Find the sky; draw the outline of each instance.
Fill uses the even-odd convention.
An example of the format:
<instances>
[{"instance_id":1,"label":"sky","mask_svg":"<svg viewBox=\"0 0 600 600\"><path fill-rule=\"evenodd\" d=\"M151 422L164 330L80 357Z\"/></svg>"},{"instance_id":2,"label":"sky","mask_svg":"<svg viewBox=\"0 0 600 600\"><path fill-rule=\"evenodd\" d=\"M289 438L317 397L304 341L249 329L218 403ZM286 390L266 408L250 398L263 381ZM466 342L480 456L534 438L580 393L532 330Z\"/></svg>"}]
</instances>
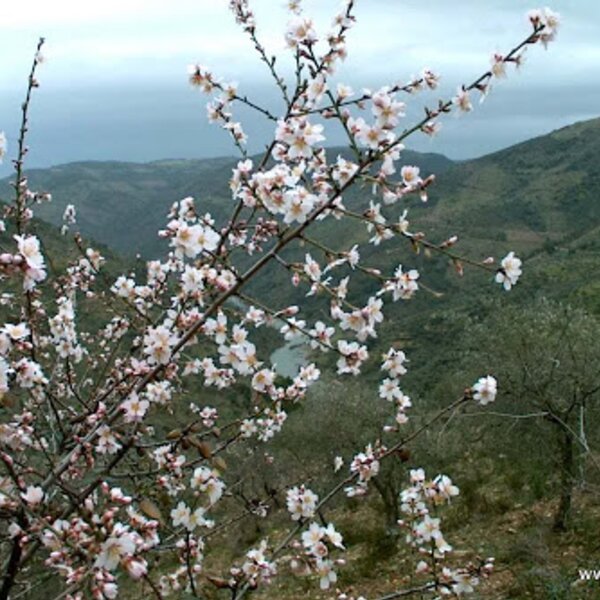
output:
<instances>
[{"instance_id":1,"label":"sky","mask_svg":"<svg viewBox=\"0 0 600 600\"><path fill-rule=\"evenodd\" d=\"M41 84L32 105L29 166L45 166L77 160L149 160L227 155L235 153L225 133L205 122L205 97L187 84L186 65L199 61L227 80L238 81L241 92L279 109L265 65L260 62L245 34L236 25L225 0L109 0L98 2L76 0L21 0L0 2L0 125L14 151L21 100L31 59L39 35L48 39L39 76ZM441 74L442 86L424 99L431 104L454 94L458 84L468 82L488 68L492 52L508 50L530 32L525 12L536 5L520 0L357 0L357 23L348 36L349 56L334 78L359 90L407 80L426 66ZM600 3L595 0L558 0L550 6L563 16L558 40L545 51L540 45L529 49L524 67L496 85L491 95L468 116L446 118L441 134L432 140L423 136L410 140L408 146L422 151L441 152L456 160L479 156L583 119L599 116L600 78ZM277 54L284 71L287 57L283 36L288 16L284 0L253 0L259 36L269 51ZM325 34L339 6L338 0L304 0L305 12L314 18L319 32ZM260 150L267 140L273 126L242 110L252 150ZM410 98L407 120L421 114L423 100ZM8 174L5 163L0 174ZM331 143L342 141L334 135Z\"/></svg>"}]
</instances>

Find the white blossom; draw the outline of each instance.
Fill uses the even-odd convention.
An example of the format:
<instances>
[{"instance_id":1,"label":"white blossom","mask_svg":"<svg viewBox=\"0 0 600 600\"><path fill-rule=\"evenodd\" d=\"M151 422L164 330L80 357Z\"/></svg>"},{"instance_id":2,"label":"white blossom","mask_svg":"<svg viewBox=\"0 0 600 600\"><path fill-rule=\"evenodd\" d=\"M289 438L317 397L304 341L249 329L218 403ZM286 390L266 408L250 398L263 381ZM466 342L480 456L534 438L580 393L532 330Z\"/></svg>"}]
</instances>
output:
<instances>
[{"instance_id":1,"label":"white blossom","mask_svg":"<svg viewBox=\"0 0 600 600\"><path fill-rule=\"evenodd\" d=\"M104 541L94 564L95 568L103 568L112 571L118 566L122 559L135 553L136 549L135 539L133 533L129 531L127 527L118 523L114 528L111 536Z\"/></svg>"},{"instance_id":2,"label":"white blossom","mask_svg":"<svg viewBox=\"0 0 600 600\"><path fill-rule=\"evenodd\" d=\"M473 386L474 393L473 398L482 405L485 405L494 401L497 394L497 380L493 377L488 375L488 376L480 378Z\"/></svg>"},{"instance_id":3,"label":"white blossom","mask_svg":"<svg viewBox=\"0 0 600 600\"><path fill-rule=\"evenodd\" d=\"M4 131L0 131L0 164L2 164L3 159L6 154L7 150L7 142L6 137Z\"/></svg>"},{"instance_id":4,"label":"white blossom","mask_svg":"<svg viewBox=\"0 0 600 600\"><path fill-rule=\"evenodd\" d=\"M33 506L40 504L44 498L44 492L42 488L38 486L28 486L25 492L22 493L21 496L28 505Z\"/></svg>"},{"instance_id":5,"label":"white blossom","mask_svg":"<svg viewBox=\"0 0 600 600\"><path fill-rule=\"evenodd\" d=\"M501 260L501 269L496 274L496 282L503 284L504 289L508 291L517 283L522 272L521 268L522 262L512 251Z\"/></svg>"}]
</instances>

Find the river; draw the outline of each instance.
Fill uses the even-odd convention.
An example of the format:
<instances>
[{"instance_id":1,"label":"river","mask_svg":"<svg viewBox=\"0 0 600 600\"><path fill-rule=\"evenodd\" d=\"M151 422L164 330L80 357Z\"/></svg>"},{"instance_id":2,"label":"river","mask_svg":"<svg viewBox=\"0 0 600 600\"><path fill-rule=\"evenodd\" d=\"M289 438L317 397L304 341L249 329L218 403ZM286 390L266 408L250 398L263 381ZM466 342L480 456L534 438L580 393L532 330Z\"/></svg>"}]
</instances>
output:
<instances>
[{"instance_id":1,"label":"river","mask_svg":"<svg viewBox=\"0 0 600 600\"><path fill-rule=\"evenodd\" d=\"M307 363L307 355L310 349L305 342L296 339L287 342L270 354L270 359L272 364L276 366L275 369L279 375L292 378L298 374L300 367Z\"/></svg>"},{"instance_id":2,"label":"river","mask_svg":"<svg viewBox=\"0 0 600 600\"><path fill-rule=\"evenodd\" d=\"M271 365L275 365L275 371L281 376L293 378L298 374L300 368L307 363L308 355L310 351L309 345L301 338L297 338L284 343L270 354ZM240 299L236 297L228 299L239 310L247 310L247 305ZM284 321L277 319L272 322L271 327L278 330L284 325Z\"/></svg>"}]
</instances>

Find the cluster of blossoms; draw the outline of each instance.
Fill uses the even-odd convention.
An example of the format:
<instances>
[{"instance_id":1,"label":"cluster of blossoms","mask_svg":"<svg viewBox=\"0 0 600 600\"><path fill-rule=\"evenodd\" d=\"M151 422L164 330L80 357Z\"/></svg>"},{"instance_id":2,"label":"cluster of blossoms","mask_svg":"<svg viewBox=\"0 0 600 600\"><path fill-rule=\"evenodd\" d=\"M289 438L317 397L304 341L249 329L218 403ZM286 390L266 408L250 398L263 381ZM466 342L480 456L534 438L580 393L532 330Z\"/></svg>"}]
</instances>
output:
<instances>
[{"instance_id":1,"label":"cluster of blossoms","mask_svg":"<svg viewBox=\"0 0 600 600\"><path fill-rule=\"evenodd\" d=\"M63 225L61 229L61 233L66 236L71 226L76 224L76 210L74 205L68 204L65 208L62 219L63 219Z\"/></svg>"},{"instance_id":2,"label":"cluster of blossoms","mask_svg":"<svg viewBox=\"0 0 600 600\"><path fill-rule=\"evenodd\" d=\"M213 97L208 106L209 117L228 131L242 156L229 181L234 208L231 218L219 224L219 215L199 212L191 196L173 204L160 236L168 246L166 257L116 277L105 272L103 257L74 236L79 255L49 285L40 240L27 232L36 203L52 200L49 194L31 192L21 171L24 153L17 158L16 204L7 208L2 218L14 222L13 251L0 253L0 276L21 283L26 294L2 295L1 306L10 316L0 330L0 398L3 410L0 426L0 505L12 551L2 586L13 593L29 560L38 558L60 578L70 600L116 598L123 579L142 580L159 597L178 596L208 585L228 588L236 599L276 577L282 552L294 549L293 571L317 575L323 590L337 582L336 567L344 563L332 555L345 547L334 525L312 522L321 505L343 489L349 497L364 495L399 441L370 443L350 460L348 478L321 499L304 485L288 489L286 501L297 531L273 549L264 539L221 579L210 576L205 567L212 537L240 519L229 514L239 498L244 499L244 516L268 514L270 497L247 502L240 490L246 477L228 473L222 454L240 464L278 434L322 372L308 360L289 377L282 377L260 344L260 326L277 328L285 341L303 340L311 349L332 352L338 375L357 376L372 359L388 301L410 301L423 285L420 272L395 262L390 273L369 265L367 258L396 241L412 250L424 248L457 262L449 248L457 242L455 235L439 245L410 230L405 205L416 195L424 201L436 177L401 159L407 132L436 133L445 112L471 109L470 92L488 93L490 79L505 76L508 63L519 63L521 47L554 38L558 19L548 9L529 15L534 30L514 52L494 55L491 70L452 99L426 111L426 117L414 126L405 128L406 106L401 97L436 88L438 77L428 68L405 83L354 93L347 85L330 81L346 52L346 33L354 23L354 0L345 0L329 34L320 37L298 0L290 2L291 18L284 37L297 66L295 89L285 84L257 37L256 24L247 0L231 0L230 8L269 69L286 105L278 114L258 106L199 64L190 68L190 83ZM421 471L413 471L411 487L402 496L408 540L426 557L418 572L436 575L436 592L460 594L469 590L486 568L436 569L450 551L433 510L459 492L446 476L427 482ZM399 389L407 358L402 350L391 347L383 357L379 397L393 405L394 422L381 432L391 438L407 420L412 400ZM246 135L232 113L238 103L255 110L273 125L273 140L262 159L249 159L245 147ZM280 268L305 295L303 305L272 306L274 298L250 284L270 271L265 267ZM509 291L521 274L521 261L511 253L495 269L489 261L469 261L490 272ZM324 239L315 223L356 220L367 235L335 241ZM329 121L341 123L351 154L330 156L324 148ZM471 397L482 405L495 400L497 382L489 375L472 386ZM348 194L355 183L369 186L374 198L356 199ZM369 297L359 298L358 276L369 280ZM75 225L75 208L66 207L65 226ZM306 308L313 297L319 302L319 320ZM204 405L204 394L212 393L218 409ZM6 138L0 134L0 159L5 152ZM170 558L154 569L155 560L165 554ZM29 92L39 84L32 74ZM274 456L260 452L269 465Z\"/></svg>"},{"instance_id":3,"label":"cluster of blossoms","mask_svg":"<svg viewBox=\"0 0 600 600\"><path fill-rule=\"evenodd\" d=\"M47 382L40 365L34 360L25 357L17 358L20 354L25 353L29 354L32 348L31 337L31 329L25 321L17 324L7 323L0 329L0 401L11 387L11 382L15 383L17 388L28 390L34 398L43 399L43 387ZM31 440L29 434L23 436L19 430L19 426L31 421L31 413L27 412L19 416L14 425L10 423L4 423L0 425L5 440L11 439L11 446L16 449L15 443L17 439L22 441L27 440L27 446L40 446Z\"/></svg>"},{"instance_id":4,"label":"cluster of blossoms","mask_svg":"<svg viewBox=\"0 0 600 600\"><path fill-rule=\"evenodd\" d=\"M283 121L279 121L275 133L275 138L280 145L275 150L276 155L280 161L296 161L300 159L311 159L314 154L314 146L326 139L322 134L324 126L311 124L306 117L299 117Z\"/></svg>"},{"instance_id":5,"label":"cluster of blossoms","mask_svg":"<svg viewBox=\"0 0 600 600\"><path fill-rule=\"evenodd\" d=\"M189 407L191 412L197 414L201 420L204 427L208 428L212 428L216 423L218 419L218 412L215 408L207 406L201 409L193 403Z\"/></svg>"},{"instance_id":6,"label":"cluster of blossoms","mask_svg":"<svg viewBox=\"0 0 600 600\"><path fill-rule=\"evenodd\" d=\"M178 215L168 223L166 229L160 234L171 239L170 243L177 258L194 258L204 252L211 252L216 249L220 240L220 235L214 228L214 222L209 213L200 218L195 214L193 199L189 197L182 200L174 209L178 209Z\"/></svg>"},{"instance_id":7,"label":"cluster of blossoms","mask_svg":"<svg viewBox=\"0 0 600 600\"><path fill-rule=\"evenodd\" d=\"M163 597L172 596L179 597L183 591L195 589L196 582L199 582L202 576L205 546L202 536L193 535L187 528L185 538L180 538L176 543L176 548L178 559L180 566L176 568L171 572L160 577L158 586L159 592Z\"/></svg>"},{"instance_id":8,"label":"cluster of blossoms","mask_svg":"<svg viewBox=\"0 0 600 600\"><path fill-rule=\"evenodd\" d=\"M246 555L246 559L241 568L242 569L234 568L231 570L231 574L234 579L242 580L245 579L252 587L256 587L262 583L268 584L277 573L277 568L276 563L268 561L265 555L267 548L267 542L263 541L258 548L250 550Z\"/></svg>"},{"instance_id":9,"label":"cluster of blossoms","mask_svg":"<svg viewBox=\"0 0 600 600\"><path fill-rule=\"evenodd\" d=\"M301 534L301 544L302 552L293 557L291 561L291 566L295 573L303 575L316 574L321 589L326 590L337 582L337 575L334 569L336 564L342 565L346 562L342 559L332 559L331 554L334 549L345 550L342 536L330 522L326 527L312 521L307 530Z\"/></svg>"},{"instance_id":10,"label":"cluster of blossoms","mask_svg":"<svg viewBox=\"0 0 600 600\"><path fill-rule=\"evenodd\" d=\"M338 580L334 567L335 563L330 557L330 552L333 547L344 550L342 535L335 530L334 524L330 523L325 527L321 526L313 521L301 536L301 543L296 543L294 547L300 550L290 561L293 571L297 574L307 575L313 573L319 577L321 589L327 589ZM287 492L287 508L293 520L303 522L314 517L318 504L318 496L305 486L291 488ZM341 565L344 561L339 561Z\"/></svg>"},{"instance_id":11,"label":"cluster of blossoms","mask_svg":"<svg viewBox=\"0 0 600 600\"><path fill-rule=\"evenodd\" d=\"M202 466L195 469L191 478L190 487L193 490L198 490L198 493L204 493L208 496L209 502L211 506L217 503L222 496L225 488L225 484L219 477L219 473L217 470Z\"/></svg>"},{"instance_id":12,"label":"cluster of blossoms","mask_svg":"<svg viewBox=\"0 0 600 600\"><path fill-rule=\"evenodd\" d=\"M205 93L210 94L216 91L221 92L214 100L207 105L207 114L208 120L212 123L220 123L232 136L237 146L241 149L243 145L247 142L247 137L240 123L233 121L233 116L229 109L232 102L238 98L237 91L237 85L234 83L223 83L217 80L211 72L201 65L195 64L188 67L188 72L190 84L201 89Z\"/></svg>"},{"instance_id":13,"label":"cluster of blossoms","mask_svg":"<svg viewBox=\"0 0 600 600\"><path fill-rule=\"evenodd\" d=\"M365 360L367 360L369 356L366 346L360 345L356 342L348 342L344 340L340 340L338 343L338 349L340 356L337 362L337 374L348 374L357 375L360 373L360 369Z\"/></svg>"},{"instance_id":14,"label":"cluster of blossoms","mask_svg":"<svg viewBox=\"0 0 600 600\"><path fill-rule=\"evenodd\" d=\"M446 596L451 595L459 596L472 593L482 577L489 576L493 567L493 560L489 559L481 565L470 564L459 568L451 568L445 564L453 550L451 545L446 541L440 527L441 519L435 516L440 507L451 502L452 498L458 496L459 490L446 475L439 475L431 480L427 479L423 469L412 469L410 473L411 486L401 492L401 510L404 516L398 523L406 532L406 541L418 552L420 559L416 567L416 574L423 577L434 577L436 582L432 584L432 591Z\"/></svg>"},{"instance_id":15,"label":"cluster of blossoms","mask_svg":"<svg viewBox=\"0 0 600 600\"><path fill-rule=\"evenodd\" d=\"M49 319L49 327L52 338L52 344L61 358L70 358L76 363L80 361L83 353L83 349L78 343L75 325L75 311L73 301L62 296L58 301L58 312L56 316Z\"/></svg>"},{"instance_id":16,"label":"cluster of blossoms","mask_svg":"<svg viewBox=\"0 0 600 600\"><path fill-rule=\"evenodd\" d=\"M171 361L173 348L178 343L178 335L172 331L172 323L168 321L156 327L150 327L146 332L143 340L144 352L147 356L150 365L159 364L167 365Z\"/></svg>"},{"instance_id":17,"label":"cluster of blossoms","mask_svg":"<svg viewBox=\"0 0 600 600\"><path fill-rule=\"evenodd\" d=\"M89 299L95 298L96 294L93 288L98 273L101 267L105 263L105 259L98 250L88 247L78 261L74 261L67 269L68 280L65 283L63 290L66 295L65 299L70 302L74 302L77 291L81 291ZM56 303L60 304L63 300L59 298Z\"/></svg>"},{"instance_id":18,"label":"cluster of blossoms","mask_svg":"<svg viewBox=\"0 0 600 600\"><path fill-rule=\"evenodd\" d=\"M0 254L0 272L8 275L23 274L23 289L29 292L33 290L37 284L46 279L46 270L44 258L41 252L39 239L35 236L15 235L14 238L17 244L17 252L13 254L9 253L4 253Z\"/></svg>"},{"instance_id":19,"label":"cluster of blossoms","mask_svg":"<svg viewBox=\"0 0 600 600\"><path fill-rule=\"evenodd\" d=\"M193 531L198 527L203 527L210 528L214 526L214 522L205 518L206 509L202 507L199 507L193 511L185 502L181 501L170 513L172 523L175 528L183 527L189 531Z\"/></svg>"},{"instance_id":20,"label":"cluster of blossoms","mask_svg":"<svg viewBox=\"0 0 600 600\"><path fill-rule=\"evenodd\" d=\"M528 16L529 20L535 28L540 30L539 33L540 40L546 45L550 42L554 41L556 37L560 23L560 15L546 6L544 9L537 9L529 11Z\"/></svg>"},{"instance_id":21,"label":"cluster of blossoms","mask_svg":"<svg viewBox=\"0 0 600 600\"><path fill-rule=\"evenodd\" d=\"M92 596L100 600L116 598L119 590L115 571L122 569L135 581L145 577L148 571L148 561L142 556L161 542L158 534L159 522L146 517L132 507L132 498L124 494L121 489L102 483L99 493L88 497L81 509L82 514L67 520L59 518L51 522L40 533L41 542L50 553L45 565L68 578L72 585L89 579ZM88 556L91 562L91 577L85 565ZM97 514L97 522L90 521L89 516ZM26 536L25 531L18 531L16 536Z\"/></svg>"},{"instance_id":22,"label":"cluster of blossoms","mask_svg":"<svg viewBox=\"0 0 600 600\"><path fill-rule=\"evenodd\" d=\"M355 455L350 465L350 471L353 477L358 479L357 484L345 487L345 492L348 497L362 496L367 492L369 481L378 475L380 470L380 459L387 449L379 444L374 447L369 443L364 451Z\"/></svg>"},{"instance_id":23,"label":"cluster of blossoms","mask_svg":"<svg viewBox=\"0 0 600 600\"><path fill-rule=\"evenodd\" d=\"M395 431L400 426L405 424L408 420L405 410L413 406L410 398L402 392L399 386L399 377L407 373L407 368L404 366L407 361L406 355L403 351L392 348L382 357L384 358L381 369L387 372L388 376L382 382L379 388L379 397L392 403L396 406L395 425L385 427L385 431Z\"/></svg>"},{"instance_id":24,"label":"cluster of blossoms","mask_svg":"<svg viewBox=\"0 0 600 600\"><path fill-rule=\"evenodd\" d=\"M293 487L287 491L287 508L294 520L306 519L314 516L316 507L318 502L318 496L313 492L303 486L299 487Z\"/></svg>"}]
</instances>

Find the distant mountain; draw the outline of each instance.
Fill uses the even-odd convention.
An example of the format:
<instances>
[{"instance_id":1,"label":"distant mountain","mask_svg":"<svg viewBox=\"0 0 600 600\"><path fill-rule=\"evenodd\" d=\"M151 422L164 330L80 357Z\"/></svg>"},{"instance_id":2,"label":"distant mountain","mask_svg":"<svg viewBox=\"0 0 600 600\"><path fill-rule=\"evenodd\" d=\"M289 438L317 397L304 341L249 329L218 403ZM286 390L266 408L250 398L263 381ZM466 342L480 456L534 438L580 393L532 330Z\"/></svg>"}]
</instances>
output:
<instances>
[{"instance_id":1,"label":"distant mountain","mask_svg":"<svg viewBox=\"0 0 600 600\"><path fill-rule=\"evenodd\" d=\"M412 212L426 231L440 234L460 232L467 244L471 240L476 245L491 238L506 242L522 251L532 251L545 245L566 242L574 236L583 235L591 225L600 223L600 157L600 118L573 125L478 159L455 163L441 155L404 151L402 160L403 164L417 164L426 173L436 173L437 179L431 190L429 204ZM39 208L37 215L58 226L67 203L77 207L79 226L83 234L106 244L119 253L149 257L160 255L161 245L155 234L165 224L165 216L172 202L189 195L196 197L199 206L222 218L228 215L232 205L228 184L231 170L238 160L230 157L201 160L167 160L149 163L97 162L79 162L28 172L31 188L52 191L53 203ZM0 199L11 194L6 180L0 182ZM328 152L334 155L342 150L334 148Z\"/></svg>"},{"instance_id":2,"label":"distant mountain","mask_svg":"<svg viewBox=\"0 0 600 600\"><path fill-rule=\"evenodd\" d=\"M227 192L228 174L234 161L230 158L201 160L171 160L145 164L116 162L77 162L45 169L27 171L31 189L51 191L53 199L51 203L41 206L36 211L37 216L60 227L65 206L72 203L76 207L78 227L83 234L107 245L117 252L130 255L138 253L148 258L159 251L157 231L165 225L167 212L173 202L193 194L201 203L210 199L212 209L218 197L224 200L216 205L219 211L223 213ZM8 196L10 192L5 179L0 185L0 199Z\"/></svg>"},{"instance_id":3,"label":"distant mountain","mask_svg":"<svg viewBox=\"0 0 600 600\"><path fill-rule=\"evenodd\" d=\"M66 204L74 204L78 214L78 226L83 234L104 243L122 254L134 255L138 253L147 258L155 258L161 254L162 243L157 237L157 231L165 226L167 213L172 203L187 196L193 196L201 210L210 211L216 218L223 218L229 214L233 205L228 185L232 169L239 160L232 157L196 160L166 160L148 163L102 162L77 162L49 168L28 171L30 188L51 191L53 198L52 202L39 208L36 216L60 226ZM443 155L428 153L424 154L406 151L405 159L429 172L442 173L454 163ZM0 199L11 194L7 179L0 182ZM343 150L334 148L328 151L334 156Z\"/></svg>"},{"instance_id":4,"label":"distant mountain","mask_svg":"<svg viewBox=\"0 0 600 600\"><path fill-rule=\"evenodd\" d=\"M490 255L500 258L511 249L524 259L524 275L514 290L506 294L493 280L493 274L465 265L466 277L459 277L451 261L437 253L415 252L408 240L396 239L377 246L366 244L370 236L362 222L328 219L313 228L311 235L335 250L347 249L351 239L362 242L361 263L391 273L399 264L421 271L421 290L413 301L388 304L385 325L378 333L382 346L399 343L410 351L413 368L409 374L410 384L426 393L439 374L454 370L456 341L467 334L471 323L482 321L506 304L528 305L534 298L542 296L579 305L600 317L600 183L600 118L577 124L478 159L455 163L440 155L403 152L402 163L419 165L425 175L436 173L427 204L415 197L406 200L411 231L424 231L432 242L441 242L453 234L461 236L455 252L479 261ZM78 209L78 226L85 236L100 241L126 257L139 253L145 258L161 256L164 243L155 235L164 225L171 202L194 195L199 209L209 211L219 220L228 217L233 207L227 182L237 159L226 157L203 160L169 160L143 164L115 162L81 162L28 172L32 188L52 191L53 201L35 212L54 226L39 223L59 257L73 250L57 233L65 205L72 202ZM297 303L310 321L328 314L327 301L321 297L306 302L306 286L289 286L289 272L273 263L245 292L276 309ZM373 280L355 272L348 300L358 303L375 290ZM368 185L344 196L345 205L363 211L372 196ZM284 250L283 258L289 261L302 260L309 247L297 245ZM128 263L115 260L117 267L106 277L109 283ZM0 183L0 200L11 192L6 180ZM384 209L389 215L403 211L404 205ZM330 149L333 158L341 149ZM380 377L375 370L366 377Z\"/></svg>"},{"instance_id":5,"label":"distant mountain","mask_svg":"<svg viewBox=\"0 0 600 600\"><path fill-rule=\"evenodd\" d=\"M437 208L430 213L430 221L437 223L455 223L460 226L460 230L480 239L489 239L491 233L500 229L505 232L509 241L524 249L533 249L547 242L568 242L600 223L600 118L563 128L552 133L477 159L458 164L444 173L432 198Z\"/></svg>"},{"instance_id":6,"label":"distant mountain","mask_svg":"<svg viewBox=\"0 0 600 600\"><path fill-rule=\"evenodd\" d=\"M419 165L424 174L436 173L428 203L422 203L416 198L407 200L412 231L426 231L432 241L441 241L455 233L460 235L458 252L480 260L492 253L498 258L511 249L527 260L528 277L518 289L534 286L524 293L553 293L561 288L566 299L581 298L592 310L600 312L600 286L585 274L600 267L600 118L576 124L474 160L454 162L441 155L403 151L402 163ZM203 160L167 160L143 164L115 162L81 162L28 172L31 188L52 191L54 201L36 211L38 216L56 225L60 224L65 204L74 203L78 212L78 226L84 235L102 242L123 255L141 254L145 258L161 256L164 244L155 234L164 226L170 204L186 196L195 196L199 209L209 211L219 220L227 218L233 206L228 186L229 176L238 159L223 157ZM400 263L423 268L426 278L424 283L437 290L449 291L456 287L480 285L486 274L476 274L463 280L457 277L446 259L413 254L405 242L399 241L378 246L366 245L362 251L365 263L390 271ZM345 248L348 239L368 240L364 225L355 222L327 220L314 232L336 249ZM303 292L297 291L294 297L285 282L288 273L275 269L262 283L257 281L255 291L270 294L274 287L280 291L279 302L301 301ZM362 210L368 205L371 191L365 187L355 190L343 198L347 205ZM7 180L0 182L0 200L9 190ZM290 249L288 253L297 260L306 250ZM333 148L327 151L333 157L344 150Z\"/></svg>"}]
</instances>

